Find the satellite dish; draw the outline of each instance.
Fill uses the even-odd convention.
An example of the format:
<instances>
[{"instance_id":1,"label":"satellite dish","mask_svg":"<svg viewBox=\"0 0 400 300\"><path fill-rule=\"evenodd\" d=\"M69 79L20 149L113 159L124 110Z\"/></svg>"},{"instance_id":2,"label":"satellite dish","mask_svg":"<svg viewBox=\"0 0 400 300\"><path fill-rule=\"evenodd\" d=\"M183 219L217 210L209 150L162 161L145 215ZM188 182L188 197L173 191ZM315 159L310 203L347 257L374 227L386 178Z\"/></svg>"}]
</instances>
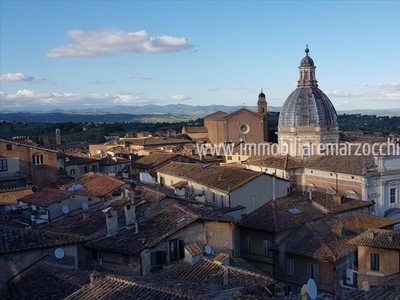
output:
<instances>
[{"instance_id":1,"label":"satellite dish","mask_svg":"<svg viewBox=\"0 0 400 300\"><path fill-rule=\"evenodd\" d=\"M134 193L135 192L131 191L129 192L128 193L128 197L130 198L134 197Z\"/></svg>"},{"instance_id":2,"label":"satellite dish","mask_svg":"<svg viewBox=\"0 0 400 300\"><path fill-rule=\"evenodd\" d=\"M111 208L112 207L109 207L102 210L103 213L107 213Z\"/></svg>"},{"instance_id":3,"label":"satellite dish","mask_svg":"<svg viewBox=\"0 0 400 300\"><path fill-rule=\"evenodd\" d=\"M337 280L335 280L334 283L334 291L336 296L340 299L342 298L343 294L343 290L341 285L339 281Z\"/></svg>"},{"instance_id":4,"label":"satellite dish","mask_svg":"<svg viewBox=\"0 0 400 300\"><path fill-rule=\"evenodd\" d=\"M37 186L33 186L32 189L32 190L35 194L38 190L38 187Z\"/></svg>"},{"instance_id":5,"label":"satellite dish","mask_svg":"<svg viewBox=\"0 0 400 300\"><path fill-rule=\"evenodd\" d=\"M81 206L83 210L87 210L89 208L88 203L84 202L83 202Z\"/></svg>"},{"instance_id":6,"label":"satellite dish","mask_svg":"<svg viewBox=\"0 0 400 300\"><path fill-rule=\"evenodd\" d=\"M96 152L97 154L101 154L103 152L101 150L97 150Z\"/></svg>"},{"instance_id":7,"label":"satellite dish","mask_svg":"<svg viewBox=\"0 0 400 300\"><path fill-rule=\"evenodd\" d=\"M64 205L65 206L61 206L63 207L61 208L63 213L66 214L70 211L69 210L68 206Z\"/></svg>"},{"instance_id":8,"label":"satellite dish","mask_svg":"<svg viewBox=\"0 0 400 300\"><path fill-rule=\"evenodd\" d=\"M64 257L65 255L65 253L63 249L61 248L57 248L56 250L55 248L54 254L57 259L60 259Z\"/></svg>"},{"instance_id":9,"label":"satellite dish","mask_svg":"<svg viewBox=\"0 0 400 300\"><path fill-rule=\"evenodd\" d=\"M210 255L212 251L211 246L207 245L205 247L205 251L207 255Z\"/></svg>"},{"instance_id":10,"label":"satellite dish","mask_svg":"<svg viewBox=\"0 0 400 300\"><path fill-rule=\"evenodd\" d=\"M308 293L309 297L312 299L316 299L317 295L317 288L316 284L314 280L310 278L307 283Z\"/></svg>"}]
</instances>

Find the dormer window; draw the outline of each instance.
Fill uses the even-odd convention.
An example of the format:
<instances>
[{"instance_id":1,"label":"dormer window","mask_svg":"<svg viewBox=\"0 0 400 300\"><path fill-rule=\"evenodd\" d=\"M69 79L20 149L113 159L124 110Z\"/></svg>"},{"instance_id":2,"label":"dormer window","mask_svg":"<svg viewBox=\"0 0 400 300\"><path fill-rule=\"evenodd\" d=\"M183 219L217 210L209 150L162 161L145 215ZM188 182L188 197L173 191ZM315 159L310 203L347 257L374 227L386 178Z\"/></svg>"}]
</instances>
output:
<instances>
[{"instance_id":1,"label":"dormer window","mask_svg":"<svg viewBox=\"0 0 400 300\"><path fill-rule=\"evenodd\" d=\"M32 163L35 165L39 165L44 163L43 160L44 162L43 158L43 154L36 154L32 155Z\"/></svg>"}]
</instances>

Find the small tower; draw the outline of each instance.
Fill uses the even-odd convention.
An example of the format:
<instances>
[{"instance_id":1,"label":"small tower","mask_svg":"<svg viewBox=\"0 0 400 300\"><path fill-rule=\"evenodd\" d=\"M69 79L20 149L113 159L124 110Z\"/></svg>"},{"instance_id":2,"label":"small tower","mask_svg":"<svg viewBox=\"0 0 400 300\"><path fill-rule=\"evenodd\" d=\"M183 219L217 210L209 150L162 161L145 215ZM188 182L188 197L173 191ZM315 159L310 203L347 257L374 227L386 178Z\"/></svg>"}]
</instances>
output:
<instances>
[{"instance_id":1,"label":"small tower","mask_svg":"<svg viewBox=\"0 0 400 300\"><path fill-rule=\"evenodd\" d=\"M56 129L56 143L57 145L61 145L61 142L60 129Z\"/></svg>"},{"instance_id":2,"label":"small tower","mask_svg":"<svg viewBox=\"0 0 400 300\"><path fill-rule=\"evenodd\" d=\"M258 109L258 113L262 115L263 115L263 123L264 137L264 141L267 142L268 140L268 132L267 107L266 96L263 92L263 90L261 87L261 92L258 97L258 101L257 103Z\"/></svg>"}]
</instances>

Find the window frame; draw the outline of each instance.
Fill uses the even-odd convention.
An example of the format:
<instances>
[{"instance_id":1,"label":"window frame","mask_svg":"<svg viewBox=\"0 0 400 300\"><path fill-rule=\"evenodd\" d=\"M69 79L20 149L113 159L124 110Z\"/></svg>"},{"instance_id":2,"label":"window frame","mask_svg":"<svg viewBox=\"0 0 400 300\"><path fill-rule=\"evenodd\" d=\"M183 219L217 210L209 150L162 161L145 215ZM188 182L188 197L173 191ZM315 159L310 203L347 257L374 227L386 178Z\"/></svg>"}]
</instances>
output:
<instances>
[{"instance_id":1,"label":"window frame","mask_svg":"<svg viewBox=\"0 0 400 300\"><path fill-rule=\"evenodd\" d=\"M397 202L397 188L395 187L390 187L389 190L389 204L393 204ZM393 195L392 193L393 191Z\"/></svg>"},{"instance_id":2,"label":"window frame","mask_svg":"<svg viewBox=\"0 0 400 300\"><path fill-rule=\"evenodd\" d=\"M295 268L294 259L287 258L286 262L287 272L288 275L293 275L291 276L295 275Z\"/></svg>"},{"instance_id":3,"label":"window frame","mask_svg":"<svg viewBox=\"0 0 400 300\"><path fill-rule=\"evenodd\" d=\"M380 258L379 254L375 253L371 253L370 256L370 270L375 271L380 271Z\"/></svg>"},{"instance_id":4,"label":"window frame","mask_svg":"<svg viewBox=\"0 0 400 300\"><path fill-rule=\"evenodd\" d=\"M0 172L7 172L8 170L8 163L7 159L3 158L5 159L1 158L3 159L0 159Z\"/></svg>"}]
</instances>

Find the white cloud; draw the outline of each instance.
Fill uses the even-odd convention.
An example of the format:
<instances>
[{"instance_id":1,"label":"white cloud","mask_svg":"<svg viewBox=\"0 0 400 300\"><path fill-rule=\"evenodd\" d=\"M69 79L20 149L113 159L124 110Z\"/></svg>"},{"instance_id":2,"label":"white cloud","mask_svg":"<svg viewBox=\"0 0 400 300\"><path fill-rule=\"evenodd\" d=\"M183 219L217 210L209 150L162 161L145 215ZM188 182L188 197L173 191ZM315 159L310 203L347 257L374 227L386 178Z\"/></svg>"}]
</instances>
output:
<instances>
[{"instance_id":1,"label":"white cloud","mask_svg":"<svg viewBox=\"0 0 400 300\"><path fill-rule=\"evenodd\" d=\"M0 76L0 81L5 82L31 82L35 83L47 81L47 79L39 77L30 76L23 73L8 73Z\"/></svg>"},{"instance_id":2,"label":"white cloud","mask_svg":"<svg viewBox=\"0 0 400 300\"><path fill-rule=\"evenodd\" d=\"M391 101L396 101L400 100L400 91L398 92L395 90L391 90L385 91L378 93L379 92L358 93L354 93L346 91L340 90L336 90L334 91L326 91L325 94L330 97L335 98L357 98L361 100L374 101L374 100Z\"/></svg>"},{"instance_id":3,"label":"white cloud","mask_svg":"<svg viewBox=\"0 0 400 300\"><path fill-rule=\"evenodd\" d=\"M381 82L383 83L379 83L375 86L380 87L385 89L389 89L400 90L400 82Z\"/></svg>"},{"instance_id":4,"label":"white cloud","mask_svg":"<svg viewBox=\"0 0 400 300\"><path fill-rule=\"evenodd\" d=\"M361 97L363 96L357 93L352 93L347 91L339 90L335 90L333 91L326 91L325 94L330 97L336 97L353 98Z\"/></svg>"},{"instance_id":5,"label":"white cloud","mask_svg":"<svg viewBox=\"0 0 400 300\"><path fill-rule=\"evenodd\" d=\"M98 105L100 104L104 106L123 103L126 104L144 104L157 102L158 98L147 98L140 96L140 93L128 93L106 94L93 93L88 94L64 92L42 93L36 93L35 91L28 89L22 89L13 94L8 94L0 90L0 99L3 107L37 108L43 106L50 107L58 107L62 106L65 107L76 108L82 105Z\"/></svg>"},{"instance_id":6,"label":"white cloud","mask_svg":"<svg viewBox=\"0 0 400 300\"><path fill-rule=\"evenodd\" d=\"M193 45L188 43L187 39L169 36L162 36L150 37L148 33L144 30L133 32L127 32L122 30L105 28L90 32L86 32L79 30L75 30L68 32L69 37L73 40L72 44L65 45L51 50L46 56L50 58L59 57L71 57L94 56L110 55L110 54L131 52L136 53L144 52L157 53L177 52L183 50L193 49Z\"/></svg>"},{"instance_id":7,"label":"white cloud","mask_svg":"<svg viewBox=\"0 0 400 300\"><path fill-rule=\"evenodd\" d=\"M192 98L186 95L174 95L170 97L170 100L177 101L183 101L192 99Z\"/></svg>"}]
</instances>

